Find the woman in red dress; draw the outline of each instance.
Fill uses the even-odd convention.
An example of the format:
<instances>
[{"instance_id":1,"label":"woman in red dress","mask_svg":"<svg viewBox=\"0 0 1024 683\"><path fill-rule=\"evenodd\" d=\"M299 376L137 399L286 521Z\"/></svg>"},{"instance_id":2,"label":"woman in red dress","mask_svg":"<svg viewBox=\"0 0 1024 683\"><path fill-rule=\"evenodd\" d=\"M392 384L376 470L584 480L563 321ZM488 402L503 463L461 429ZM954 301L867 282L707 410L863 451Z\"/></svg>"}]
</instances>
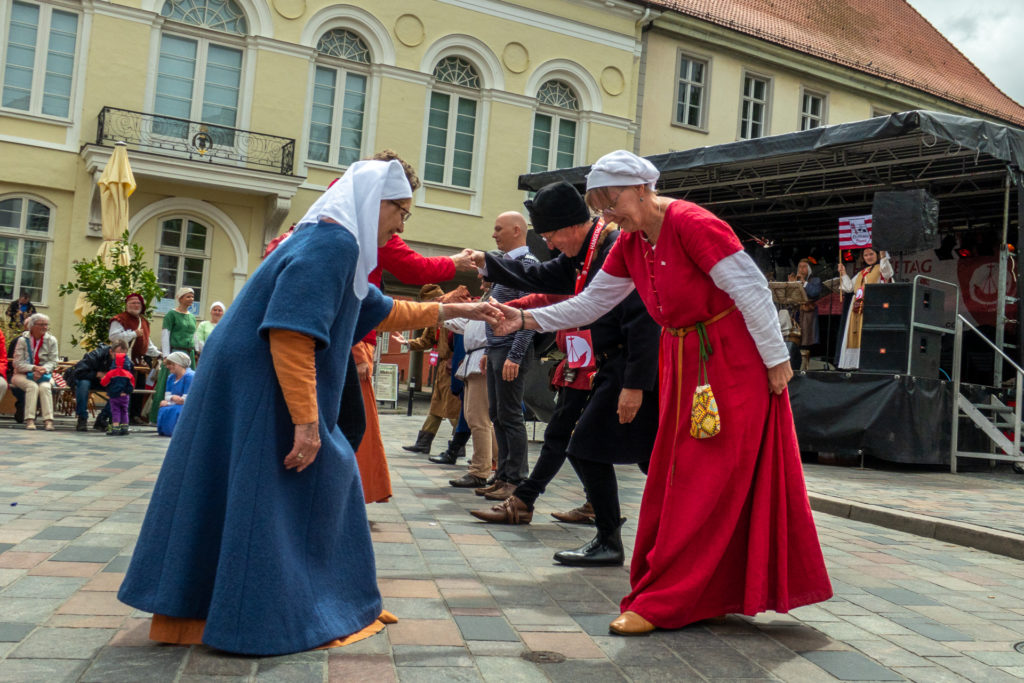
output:
<instances>
[{"instance_id":1,"label":"woman in red dress","mask_svg":"<svg viewBox=\"0 0 1024 683\"><path fill-rule=\"evenodd\" d=\"M591 286L581 295L561 304L525 312L507 308L499 333L522 326L547 331L588 324L636 288L653 318L663 326L660 353L661 413L641 509L630 574L631 592L621 601L622 614L609 625L613 633L636 636L658 628L678 628L700 620L732 613L752 615L768 610L780 612L828 599L832 593L809 506L786 384L793 374L766 282L728 225L696 204L657 196L653 189L659 173L649 161L623 150L601 157L588 174L588 203L624 231ZM691 407L698 384L711 384L720 417L721 431L707 439L691 436ZM706 380L699 381L701 337L706 338Z\"/></svg>"}]
</instances>

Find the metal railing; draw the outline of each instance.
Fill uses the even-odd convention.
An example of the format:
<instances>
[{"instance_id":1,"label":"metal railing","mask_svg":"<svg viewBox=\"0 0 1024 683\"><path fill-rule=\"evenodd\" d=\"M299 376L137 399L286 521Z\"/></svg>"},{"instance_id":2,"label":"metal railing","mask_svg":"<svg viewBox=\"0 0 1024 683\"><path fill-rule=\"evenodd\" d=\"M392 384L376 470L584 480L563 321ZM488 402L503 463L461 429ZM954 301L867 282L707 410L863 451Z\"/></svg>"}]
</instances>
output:
<instances>
[{"instance_id":1,"label":"metal railing","mask_svg":"<svg viewBox=\"0 0 1024 683\"><path fill-rule=\"evenodd\" d=\"M215 164L249 168L289 175L293 173L295 140L287 138L179 118L103 106L98 116L97 144L106 144L123 141L143 151Z\"/></svg>"},{"instance_id":2,"label":"metal railing","mask_svg":"<svg viewBox=\"0 0 1024 683\"><path fill-rule=\"evenodd\" d=\"M972 458L1013 462L1019 466L1024 460L1024 454L1021 450L1022 389L1024 389L1024 370L962 315L958 314L956 318L953 361L953 411L950 460L951 472L957 473L957 458ZM965 327L982 339L1002 361L1016 372L1015 385L1015 404L1011 409L994 396L985 404L974 404L960 392L961 384L961 369L964 331ZM959 450L959 422L962 414L971 419L1002 453L990 452L984 453ZM1013 427L1012 441L1001 429ZM989 419L983 412L993 412L993 419ZM1005 419L1012 415L1012 422Z\"/></svg>"}]
</instances>

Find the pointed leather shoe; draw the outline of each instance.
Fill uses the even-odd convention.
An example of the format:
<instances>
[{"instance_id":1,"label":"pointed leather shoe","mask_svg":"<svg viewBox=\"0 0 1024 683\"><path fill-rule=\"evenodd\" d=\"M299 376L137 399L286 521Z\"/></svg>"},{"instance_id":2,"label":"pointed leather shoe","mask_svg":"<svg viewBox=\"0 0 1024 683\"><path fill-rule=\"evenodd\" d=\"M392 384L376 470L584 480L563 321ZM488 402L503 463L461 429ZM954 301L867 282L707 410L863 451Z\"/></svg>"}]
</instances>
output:
<instances>
[{"instance_id":1,"label":"pointed leather shoe","mask_svg":"<svg viewBox=\"0 0 1024 683\"><path fill-rule=\"evenodd\" d=\"M489 493L504 485L504 482L499 480L495 480L480 488L474 489L474 493L479 496L483 496L487 493Z\"/></svg>"},{"instance_id":2,"label":"pointed leather shoe","mask_svg":"<svg viewBox=\"0 0 1024 683\"><path fill-rule=\"evenodd\" d=\"M485 486L486 480L468 473L457 479L449 480L450 486L460 488L477 488Z\"/></svg>"},{"instance_id":3,"label":"pointed leather shoe","mask_svg":"<svg viewBox=\"0 0 1024 683\"><path fill-rule=\"evenodd\" d=\"M514 494L517 488L517 485L509 483L505 483L502 487L496 488L493 490L484 494L484 498L488 500L502 501L507 499Z\"/></svg>"},{"instance_id":4,"label":"pointed leather shoe","mask_svg":"<svg viewBox=\"0 0 1024 683\"><path fill-rule=\"evenodd\" d=\"M469 512L475 517L489 523L516 524L529 524L532 519L533 512L527 508L526 504L512 494L499 505L494 506L488 510L474 510Z\"/></svg>"},{"instance_id":5,"label":"pointed leather shoe","mask_svg":"<svg viewBox=\"0 0 1024 683\"><path fill-rule=\"evenodd\" d=\"M554 554L555 561L568 566L622 566L624 562L624 553L621 543L615 543L615 539L602 539L600 532L594 539L578 549L560 551Z\"/></svg>"},{"instance_id":6,"label":"pointed leather shoe","mask_svg":"<svg viewBox=\"0 0 1024 683\"><path fill-rule=\"evenodd\" d=\"M609 632L613 634L625 636L635 636L646 635L654 631L656 627L637 613L627 610L609 624Z\"/></svg>"},{"instance_id":7,"label":"pointed leather shoe","mask_svg":"<svg viewBox=\"0 0 1024 683\"><path fill-rule=\"evenodd\" d=\"M565 512L555 512L551 514L556 520L567 523L594 525L595 515L591 504L589 501L576 508Z\"/></svg>"}]
</instances>

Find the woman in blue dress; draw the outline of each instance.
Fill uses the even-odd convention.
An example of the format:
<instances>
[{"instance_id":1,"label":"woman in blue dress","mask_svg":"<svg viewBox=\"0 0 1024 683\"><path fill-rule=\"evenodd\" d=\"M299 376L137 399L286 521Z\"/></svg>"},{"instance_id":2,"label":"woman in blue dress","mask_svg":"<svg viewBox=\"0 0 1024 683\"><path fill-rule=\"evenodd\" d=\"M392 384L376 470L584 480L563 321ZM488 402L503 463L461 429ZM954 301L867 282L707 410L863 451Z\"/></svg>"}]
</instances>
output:
<instances>
[{"instance_id":1,"label":"woman in blue dress","mask_svg":"<svg viewBox=\"0 0 1024 683\"><path fill-rule=\"evenodd\" d=\"M154 614L150 637L164 642L203 643L220 650L253 655L277 655L311 649L382 626L377 621L383 615L363 494L353 450L337 426L350 347L390 314L396 303L367 282L381 244L400 232L409 213L412 191L400 162L363 161L352 164L344 176L315 202L290 237L257 268L205 346L203 365L196 375L167 452L119 598L127 604ZM451 317L500 320L490 304L412 304L430 324Z\"/></svg>"},{"instance_id":2,"label":"woman in blue dress","mask_svg":"<svg viewBox=\"0 0 1024 683\"><path fill-rule=\"evenodd\" d=\"M169 374L165 388L165 398L160 401L156 429L161 436L172 436L174 430L182 410L195 373L190 367L190 358L183 352L173 352L165 360Z\"/></svg>"}]
</instances>

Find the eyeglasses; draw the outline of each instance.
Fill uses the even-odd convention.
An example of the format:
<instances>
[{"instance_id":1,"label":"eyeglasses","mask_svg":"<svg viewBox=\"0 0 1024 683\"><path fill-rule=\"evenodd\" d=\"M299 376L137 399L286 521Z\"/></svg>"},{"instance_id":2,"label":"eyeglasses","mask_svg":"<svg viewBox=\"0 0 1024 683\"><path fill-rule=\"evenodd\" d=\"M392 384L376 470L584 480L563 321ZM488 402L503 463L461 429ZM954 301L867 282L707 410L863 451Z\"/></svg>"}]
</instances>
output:
<instances>
[{"instance_id":1,"label":"eyeglasses","mask_svg":"<svg viewBox=\"0 0 1024 683\"><path fill-rule=\"evenodd\" d=\"M411 212L403 206L396 200L387 200L391 203L398 208L401 213L401 219L403 223L407 222L411 216Z\"/></svg>"},{"instance_id":2,"label":"eyeglasses","mask_svg":"<svg viewBox=\"0 0 1024 683\"><path fill-rule=\"evenodd\" d=\"M613 213L614 213L617 203L625 190L620 190L610 205L602 209L601 212L604 216Z\"/></svg>"}]
</instances>

